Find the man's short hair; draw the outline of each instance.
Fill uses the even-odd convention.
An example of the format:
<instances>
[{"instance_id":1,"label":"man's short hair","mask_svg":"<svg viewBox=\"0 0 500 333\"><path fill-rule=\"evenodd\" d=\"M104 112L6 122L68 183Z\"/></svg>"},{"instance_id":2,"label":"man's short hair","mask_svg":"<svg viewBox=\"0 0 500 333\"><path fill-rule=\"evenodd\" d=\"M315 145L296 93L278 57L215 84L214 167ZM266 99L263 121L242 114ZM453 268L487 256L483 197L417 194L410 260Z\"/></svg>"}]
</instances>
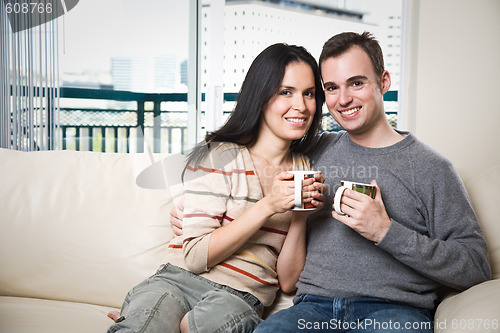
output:
<instances>
[{"instance_id":1,"label":"man's short hair","mask_svg":"<svg viewBox=\"0 0 500 333\"><path fill-rule=\"evenodd\" d=\"M371 60L375 74L377 78L377 82L380 87L380 79L384 70L384 64L383 53L379 43L371 33L366 31L360 34L353 32L346 32L338 34L332 37L324 44L319 60L320 69L321 69L321 65L326 59L339 56L348 51L352 46L357 46L363 49L367 54Z\"/></svg>"}]
</instances>

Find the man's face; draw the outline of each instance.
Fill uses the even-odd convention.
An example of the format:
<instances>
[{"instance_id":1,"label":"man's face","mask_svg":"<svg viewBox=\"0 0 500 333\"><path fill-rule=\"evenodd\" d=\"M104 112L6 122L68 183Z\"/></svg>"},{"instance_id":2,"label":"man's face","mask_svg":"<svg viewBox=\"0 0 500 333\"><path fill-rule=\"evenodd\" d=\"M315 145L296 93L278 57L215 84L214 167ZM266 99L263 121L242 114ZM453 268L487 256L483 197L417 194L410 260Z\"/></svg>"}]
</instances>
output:
<instances>
[{"instance_id":1,"label":"man's face","mask_svg":"<svg viewBox=\"0 0 500 333\"><path fill-rule=\"evenodd\" d=\"M377 82L377 78L374 71L373 66L368 55L359 47L353 46L349 50L337 57L326 58L321 65L322 76L325 90L326 104L330 113L337 122L347 131L353 135L367 135L371 133L386 120L383 104L383 94L390 88L390 78L388 72L384 72L380 80L380 86Z\"/></svg>"}]
</instances>

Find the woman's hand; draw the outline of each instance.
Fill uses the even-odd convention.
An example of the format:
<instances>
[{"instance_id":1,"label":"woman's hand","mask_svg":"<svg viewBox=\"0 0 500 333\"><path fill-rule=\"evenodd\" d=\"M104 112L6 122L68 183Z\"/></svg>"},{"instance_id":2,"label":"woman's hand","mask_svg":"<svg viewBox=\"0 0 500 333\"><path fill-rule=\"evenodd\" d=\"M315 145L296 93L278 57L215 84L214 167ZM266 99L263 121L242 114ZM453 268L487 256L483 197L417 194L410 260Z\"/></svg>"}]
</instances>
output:
<instances>
[{"instance_id":1,"label":"woman's hand","mask_svg":"<svg viewBox=\"0 0 500 333\"><path fill-rule=\"evenodd\" d=\"M308 215L318 210L323 208L325 203L325 198L324 194L327 189L326 183L324 185L325 177L320 171L314 174L314 178L310 178L303 181L303 191L302 195L304 203L311 203L318 209L311 211L307 211Z\"/></svg>"},{"instance_id":2,"label":"woman's hand","mask_svg":"<svg viewBox=\"0 0 500 333\"><path fill-rule=\"evenodd\" d=\"M277 213L281 213L293 208L294 204L294 187L293 174L283 171L274 177L273 183L270 191L265 196L261 201L270 211L272 215Z\"/></svg>"},{"instance_id":3,"label":"woman's hand","mask_svg":"<svg viewBox=\"0 0 500 333\"><path fill-rule=\"evenodd\" d=\"M293 208L294 206L294 189L293 174L283 171L275 177L273 183L271 191L263 199L269 207L274 213L281 213ZM324 183L325 178L321 172L317 172L314 178L307 179L303 181L302 197L304 203L312 203L316 208L321 209L324 205L325 198L323 193L326 191L326 186Z\"/></svg>"}]
</instances>

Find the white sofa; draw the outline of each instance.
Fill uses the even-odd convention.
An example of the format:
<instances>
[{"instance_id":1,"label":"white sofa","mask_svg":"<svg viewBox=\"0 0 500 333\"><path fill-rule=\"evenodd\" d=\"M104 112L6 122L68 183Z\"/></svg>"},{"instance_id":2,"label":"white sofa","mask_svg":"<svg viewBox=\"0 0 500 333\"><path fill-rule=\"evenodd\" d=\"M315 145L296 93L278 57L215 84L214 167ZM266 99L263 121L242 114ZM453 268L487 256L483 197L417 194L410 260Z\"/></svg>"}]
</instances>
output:
<instances>
[{"instance_id":1,"label":"white sofa","mask_svg":"<svg viewBox=\"0 0 500 333\"><path fill-rule=\"evenodd\" d=\"M90 333L105 332L112 322L106 315L108 311L120 307L125 295L130 288L153 273L162 262L171 231L168 219L170 209L181 188L177 180L181 162L180 158L143 154L115 154L62 151L22 152L0 149L0 333ZM436 332L500 332L500 220L500 206L495 198L500 187L500 166L482 173L467 185L488 242L494 279L445 300L439 307L436 314ZM280 295L268 312L273 312L291 304L292 295Z\"/></svg>"}]
</instances>

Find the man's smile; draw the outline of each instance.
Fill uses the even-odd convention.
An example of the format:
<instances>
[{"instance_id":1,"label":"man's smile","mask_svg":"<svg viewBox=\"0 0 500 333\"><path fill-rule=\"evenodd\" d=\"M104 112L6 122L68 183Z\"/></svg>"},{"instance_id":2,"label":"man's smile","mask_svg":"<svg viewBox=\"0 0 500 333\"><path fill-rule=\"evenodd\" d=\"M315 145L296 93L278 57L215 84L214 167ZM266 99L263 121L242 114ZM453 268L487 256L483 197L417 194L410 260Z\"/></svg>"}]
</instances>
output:
<instances>
[{"instance_id":1,"label":"man's smile","mask_svg":"<svg viewBox=\"0 0 500 333\"><path fill-rule=\"evenodd\" d=\"M361 109L361 107L356 107L354 108L342 111L339 111L339 113L340 113L344 116L350 116L352 115Z\"/></svg>"}]
</instances>

